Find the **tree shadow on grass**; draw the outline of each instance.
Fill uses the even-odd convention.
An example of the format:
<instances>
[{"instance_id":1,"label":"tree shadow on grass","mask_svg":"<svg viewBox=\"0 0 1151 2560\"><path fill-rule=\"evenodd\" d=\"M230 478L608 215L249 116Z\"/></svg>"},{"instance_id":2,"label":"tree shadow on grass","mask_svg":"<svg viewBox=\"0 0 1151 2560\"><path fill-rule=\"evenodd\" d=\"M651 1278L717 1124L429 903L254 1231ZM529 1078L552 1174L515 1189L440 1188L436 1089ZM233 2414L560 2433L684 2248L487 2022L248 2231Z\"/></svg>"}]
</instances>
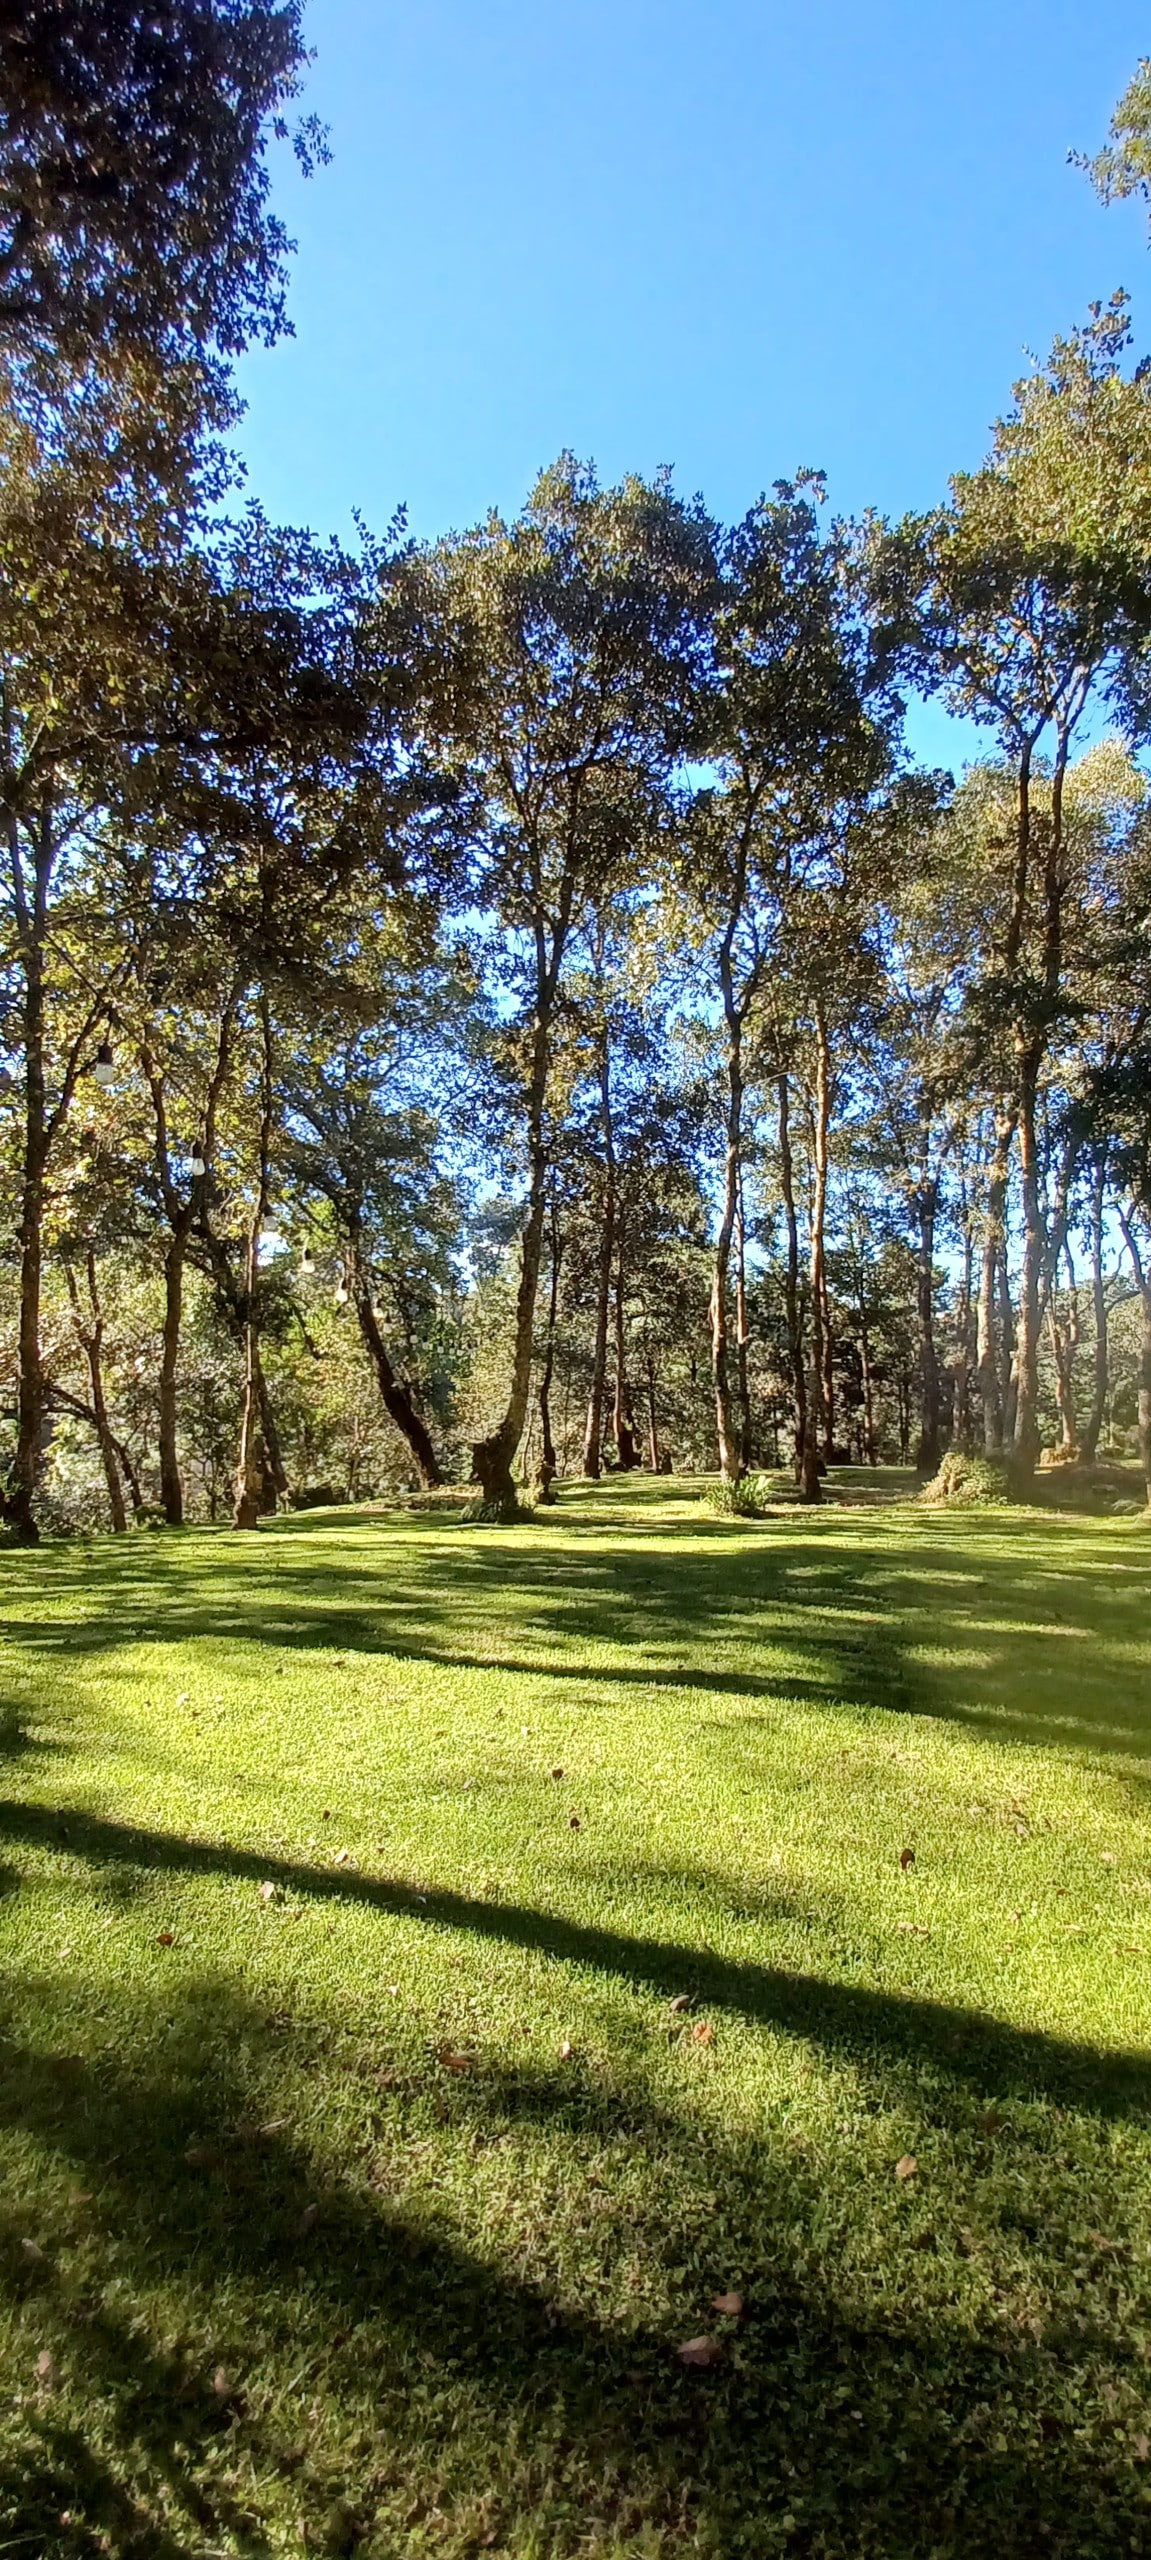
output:
<instances>
[{"instance_id":1,"label":"tree shadow on grass","mask_svg":"<svg viewBox=\"0 0 1151 2560\"><path fill-rule=\"evenodd\" d=\"M85 2201L27 2249L27 2207L0 2219L0 2280L27 2348L30 2382L0 2450L0 2495L11 2530L52 2560L276 2551L302 2518L311 2548L379 2553L579 2551L804 2555L1082 2560L1143 2548L1140 2476L1112 2431L1084 2416L1109 2389L1118 2348L1105 2319L1019 2325L960 2309L933 2258L892 2241L901 2276L882 2314L820 2230L819 2175L774 2128L741 2142L701 2130L636 2087L620 2092L568 2067L481 2071L428 2092L426 2072L380 2073L377 2046L339 2060L316 2019L296 2022L297 2066L318 2074L347 2134L340 2148L314 2146L275 2109L285 2041L232 1979L205 1977L145 2011L123 2001L118 2048L93 2059L53 2056L54 1992L44 1984L39 2040L5 2042L0 2129L32 2143L58 2184L75 2177ZM430 2113L448 2143L466 2147L543 2128L563 2182L595 2169L602 2210L595 2249L567 2273L539 2233L536 2278L524 2272L522 2240L493 2221L391 2189ZM737 2280L748 2300L746 2324L719 2321L724 2350L712 2371L683 2372L674 2351L687 2323L707 2324L709 2288ZM633 2313L601 2307L623 2250L659 2271ZM646 2161L648 2184L611 2183L610 2158ZM51 2380L32 2383L33 2350L52 2357Z\"/></svg>"},{"instance_id":2,"label":"tree shadow on grass","mask_svg":"<svg viewBox=\"0 0 1151 2560\"><path fill-rule=\"evenodd\" d=\"M930 2061L952 2083L972 2087L985 2097L1044 2094L1098 2116L1145 2120L1151 2107L1151 2056L1079 2044L996 2020L981 2012L719 1956L711 1950L629 1935L535 1908L433 1888L423 1891L387 1877L325 1869L271 1854L117 1823L74 1807L44 1808L18 1800L0 1800L0 1841L25 1847L66 1851L117 1877L127 1872L236 1877L337 1906L364 1908L438 1929L461 1930L489 1942L539 1951L560 1963L589 1968L673 1999L689 1992L708 2005L809 2040L825 2050L881 2063Z\"/></svg>"}]
</instances>

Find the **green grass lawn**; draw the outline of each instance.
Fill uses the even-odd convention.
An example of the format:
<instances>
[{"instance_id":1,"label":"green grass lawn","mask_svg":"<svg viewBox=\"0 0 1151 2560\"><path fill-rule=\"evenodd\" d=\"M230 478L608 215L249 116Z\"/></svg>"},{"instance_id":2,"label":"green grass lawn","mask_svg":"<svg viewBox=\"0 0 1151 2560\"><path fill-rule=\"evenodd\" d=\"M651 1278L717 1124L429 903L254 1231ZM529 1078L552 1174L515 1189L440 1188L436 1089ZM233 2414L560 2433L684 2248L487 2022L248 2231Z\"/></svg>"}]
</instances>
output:
<instances>
[{"instance_id":1,"label":"green grass lawn","mask_svg":"<svg viewBox=\"0 0 1151 2560\"><path fill-rule=\"evenodd\" d=\"M747 1524L712 1517L689 1488L647 1483L565 1495L556 1513L496 1531L435 1514L324 1514L271 1524L254 1540L209 1533L68 1544L3 1557L0 2109L0 2555L190 2554L733 2555L884 2560L1151 2552L1151 1539L1141 1522L854 1507Z\"/></svg>"}]
</instances>

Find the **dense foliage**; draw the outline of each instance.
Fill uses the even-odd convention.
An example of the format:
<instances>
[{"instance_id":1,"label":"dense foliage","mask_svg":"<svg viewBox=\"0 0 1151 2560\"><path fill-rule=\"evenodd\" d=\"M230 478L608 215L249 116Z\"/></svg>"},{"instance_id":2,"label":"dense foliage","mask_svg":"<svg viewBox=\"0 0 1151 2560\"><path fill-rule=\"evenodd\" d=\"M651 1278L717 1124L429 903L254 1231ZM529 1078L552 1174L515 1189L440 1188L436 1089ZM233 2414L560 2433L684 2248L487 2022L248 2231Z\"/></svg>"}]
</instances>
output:
<instances>
[{"instance_id":1,"label":"dense foliage","mask_svg":"<svg viewBox=\"0 0 1151 2560\"><path fill-rule=\"evenodd\" d=\"M267 209L266 156L303 62L296 9L178 0L161 12L16 10L9 38L0 149L0 716L2 728L0 1388L9 1528L231 1514L244 1527L278 1504L472 1480L495 1512L566 1472L718 1467L726 1487L782 1464L810 1503L836 1461L899 1458L933 1476L946 1449L1002 1460L1024 1490L1041 1462L1151 1452L1151 837L1139 757L1151 720L1151 378L1132 361L1125 303L1099 307L1019 388L980 471L956 478L946 505L894 527L829 521L819 481L781 482L730 529L660 479L608 488L569 455L543 475L520 516L421 547L394 528L356 553L221 507L232 353L282 325L283 237ZM934 691L987 728L988 754L962 781L913 769L902 736L904 688ZM1107 158L1100 184L1142 183Z\"/></svg>"}]
</instances>

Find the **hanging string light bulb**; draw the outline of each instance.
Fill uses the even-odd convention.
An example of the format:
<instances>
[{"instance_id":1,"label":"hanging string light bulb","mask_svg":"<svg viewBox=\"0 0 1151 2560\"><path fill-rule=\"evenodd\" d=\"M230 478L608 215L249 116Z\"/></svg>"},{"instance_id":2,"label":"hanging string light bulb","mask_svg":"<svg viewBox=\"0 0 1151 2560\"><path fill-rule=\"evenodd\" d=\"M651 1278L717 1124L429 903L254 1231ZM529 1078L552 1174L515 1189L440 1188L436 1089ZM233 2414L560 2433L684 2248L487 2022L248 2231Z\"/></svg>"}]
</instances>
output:
<instances>
[{"instance_id":1,"label":"hanging string light bulb","mask_svg":"<svg viewBox=\"0 0 1151 2560\"><path fill-rule=\"evenodd\" d=\"M103 1089L108 1091L115 1083L115 1071L112 1046L106 1038L99 1045L93 1072L96 1083Z\"/></svg>"},{"instance_id":2,"label":"hanging string light bulb","mask_svg":"<svg viewBox=\"0 0 1151 2560\"><path fill-rule=\"evenodd\" d=\"M274 1210L269 1208L265 1212L259 1240L262 1248L275 1249L281 1241Z\"/></svg>"},{"instance_id":3,"label":"hanging string light bulb","mask_svg":"<svg viewBox=\"0 0 1151 2560\"><path fill-rule=\"evenodd\" d=\"M346 1281L342 1273L337 1282L335 1292L335 1305L340 1306L346 1305L348 1298L348 1291Z\"/></svg>"},{"instance_id":4,"label":"hanging string light bulb","mask_svg":"<svg viewBox=\"0 0 1151 2560\"><path fill-rule=\"evenodd\" d=\"M207 1167L202 1145L198 1140L194 1145L190 1160L190 1171L191 1177L194 1181L202 1179L206 1173Z\"/></svg>"}]
</instances>

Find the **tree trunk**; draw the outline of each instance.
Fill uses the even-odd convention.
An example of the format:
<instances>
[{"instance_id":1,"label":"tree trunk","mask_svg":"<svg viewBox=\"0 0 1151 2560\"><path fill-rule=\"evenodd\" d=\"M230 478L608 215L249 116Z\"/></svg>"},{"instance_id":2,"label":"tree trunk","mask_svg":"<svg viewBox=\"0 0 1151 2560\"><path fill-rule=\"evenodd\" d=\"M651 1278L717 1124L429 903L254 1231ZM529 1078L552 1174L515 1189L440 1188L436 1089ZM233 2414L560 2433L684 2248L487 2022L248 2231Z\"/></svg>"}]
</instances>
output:
<instances>
[{"instance_id":1,"label":"tree trunk","mask_svg":"<svg viewBox=\"0 0 1151 2560\"><path fill-rule=\"evenodd\" d=\"M814 1179L810 1234L811 1364L800 1485L801 1499L809 1505L821 1502L818 1447L821 1393L823 1388L826 1287L825 1266L825 1233L830 1115L830 1058L826 1027L821 1010L817 1010L817 1058L813 1121L813 1161Z\"/></svg>"},{"instance_id":2,"label":"tree trunk","mask_svg":"<svg viewBox=\"0 0 1151 2560\"><path fill-rule=\"evenodd\" d=\"M806 1433L807 1392L799 1282L799 1231L795 1200L793 1155L790 1141L789 1086L786 1074L780 1074L777 1085L780 1182L787 1236L787 1248L784 1287L793 1410L793 1460L797 1481L801 1474Z\"/></svg>"},{"instance_id":3,"label":"tree trunk","mask_svg":"<svg viewBox=\"0 0 1151 2560\"><path fill-rule=\"evenodd\" d=\"M622 1472L634 1471L640 1462L634 1434L626 1376L625 1349L623 1244L621 1235L618 1255L614 1299L614 1327L615 1371L613 1421L618 1466Z\"/></svg>"},{"instance_id":4,"label":"tree trunk","mask_svg":"<svg viewBox=\"0 0 1151 2560\"><path fill-rule=\"evenodd\" d=\"M1071 1254L1068 1247L1069 1282L1067 1314L1060 1307L1057 1287L1053 1281L1048 1296L1047 1316L1052 1350L1057 1408L1060 1420L1060 1453L1069 1463L1079 1457L1074 1370L1080 1336L1077 1289Z\"/></svg>"},{"instance_id":5,"label":"tree trunk","mask_svg":"<svg viewBox=\"0 0 1151 2560\"><path fill-rule=\"evenodd\" d=\"M715 1248L710 1308L712 1368L719 1470L724 1481L734 1483L741 1472L739 1442L734 1428L729 1360L729 1267L738 1205L743 1087L741 1047L741 1024L729 1006L727 1069L728 1090L722 1207Z\"/></svg>"},{"instance_id":6,"label":"tree trunk","mask_svg":"<svg viewBox=\"0 0 1151 2560\"><path fill-rule=\"evenodd\" d=\"M254 1531L261 1515L263 1482L263 1454L260 1431L258 1342L255 1309L257 1277L258 1237L264 1214L264 1204L261 1199L249 1233L246 1262L245 1310L242 1339L244 1360L240 1430L233 1490L233 1520L236 1530Z\"/></svg>"},{"instance_id":7,"label":"tree trunk","mask_svg":"<svg viewBox=\"0 0 1151 2560\"><path fill-rule=\"evenodd\" d=\"M919 1235L917 1263L917 1306L920 1338L921 1420L916 1462L919 1473L933 1477L939 1466L942 1452L941 1431L941 1391L934 1318L934 1285L935 1232L938 1203L938 1178L924 1180L915 1194L914 1205Z\"/></svg>"},{"instance_id":8,"label":"tree trunk","mask_svg":"<svg viewBox=\"0 0 1151 2560\"><path fill-rule=\"evenodd\" d=\"M480 1485L484 1506L498 1512L515 1512L516 1492L512 1469L527 1419L534 1343L534 1325L546 1208L548 1161L544 1119L550 1057L550 1007L536 1012L528 1102L528 1146L530 1183L527 1215L521 1239L520 1275L517 1296L511 1385L505 1414L495 1430L473 1446L473 1472ZM557 977L562 947L558 941L549 976Z\"/></svg>"},{"instance_id":9,"label":"tree trunk","mask_svg":"<svg viewBox=\"0 0 1151 2560\"><path fill-rule=\"evenodd\" d=\"M94 1425L108 1494L113 1533L126 1534L128 1524L114 1436L110 1427L103 1377L102 1350L104 1323L96 1276L94 1249L88 1247L86 1265L91 1321L83 1330L82 1338L88 1364ZM75 1308L78 1303L74 1276L69 1267L68 1278Z\"/></svg>"},{"instance_id":10,"label":"tree trunk","mask_svg":"<svg viewBox=\"0 0 1151 2560\"><path fill-rule=\"evenodd\" d=\"M963 1259L956 1327L956 1348L953 1369L952 1403L954 1445L965 1453L970 1453L973 1441L971 1404L974 1247L966 1183L961 1180L961 1204L963 1247Z\"/></svg>"},{"instance_id":11,"label":"tree trunk","mask_svg":"<svg viewBox=\"0 0 1151 2560\"><path fill-rule=\"evenodd\" d=\"M177 1379L183 1304L183 1285L188 1229L184 1220L172 1236L165 1259L165 1300L159 1392L159 1456L161 1501L167 1525L179 1528L184 1521L184 1496L178 1456L177 1425L178 1418Z\"/></svg>"},{"instance_id":12,"label":"tree trunk","mask_svg":"<svg viewBox=\"0 0 1151 2560\"><path fill-rule=\"evenodd\" d=\"M591 1382L581 1462L583 1475L597 1480L602 1471L602 1427L607 1368L607 1355L616 1213L614 1139L610 1083L610 1053L606 1027L601 1036L600 1055L601 1122L604 1147L602 1215Z\"/></svg>"},{"instance_id":13,"label":"tree trunk","mask_svg":"<svg viewBox=\"0 0 1151 2560\"><path fill-rule=\"evenodd\" d=\"M259 1406L264 1475L262 1508L266 1514L274 1515L280 1502L289 1500L290 1488L270 1394L257 1342L257 1393Z\"/></svg>"},{"instance_id":14,"label":"tree trunk","mask_svg":"<svg viewBox=\"0 0 1151 2560\"><path fill-rule=\"evenodd\" d=\"M753 1463L754 1449L749 1367L743 1176L741 1166L739 1179L735 1238L736 1248L736 1318L737 1396L739 1416L739 1466L741 1476L749 1471Z\"/></svg>"},{"instance_id":15,"label":"tree trunk","mask_svg":"<svg viewBox=\"0 0 1151 2560\"><path fill-rule=\"evenodd\" d=\"M1138 1433L1140 1458L1144 1479L1147 1505L1151 1510L1151 1259L1145 1261L1136 1238L1134 1222L1136 1212L1133 1208L1129 1216L1119 1213L1140 1294L1142 1316L1138 1400Z\"/></svg>"},{"instance_id":16,"label":"tree trunk","mask_svg":"<svg viewBox=\"0 0 1151 2560\"><path fill-rule=\"evenodd\" d=\"M429 1431L393 1367L375 1313L371 1273L364 1262L358 1236L353 1236L351 1246L353 1293L358 1324L376 1376L381 1400L391 1420L408 1444L424 1489L433 1489L443 1484L443 1475Z\"/></svg>"},{"instance_id":17,"label":"tree trunk","mask_svg":"<svg viewBox=\"0 0 1151 2560\"><path fill-rule=\"evenodd\" d=\"M554 1364L554 1351L558 1304L560 1266L563 1247L556 1225L553 1200L553 1213L551 1233L550 1275L545 1353L538 1393L541 1434L541 1459L537 1477L537 1499L546 1506L554 1502L553 1484L558 1470L552 1431L550 1401Z\"/></svg>"},{"instance_id":18,"label":"tree trunk","mask_svg":"<svg viewBox=\"0 0 1151 2560\"><path fill-rule=\"evenodd\" d=\"M41 1353L42 1235L48 1150L47 1107L44 1052L45 1028L44 957L51 861L42 829L36 836L31 903L26 902L18 829L14 819L10 826L10 846L24 977L22 1025L25 1072L25 1104L19 1235L19 1281L16 1444L4 1496L4 1517L20 1545L38 1544L35 1498L43 1461L45 1414L45 1385Z\"/></svg>"},{"instance_id":19,"label":"tree trunk","mask_svg":"<svg viewBox=\"0 0 1151 2560\"><path fill-rule=\"evenodd\" d=\"M1104 1216L1107 1175L1107 1151L1102 1147L1096 1160L1091 1192L1090 1215L1094 1333L1091 1407L1081 1439L1081 1455L1086 1462L1094 1464L1107 1404L1109 1381L1108 1315L1105 1284L1104 1253Z\"/></svg>"},{"instance_id":20,"label":"tree trunk","mask_svg":"<svg viewBox=\"0 0 1151 2560\"><path fill-rule=\"evenodd\" d=\"M661 1473L661 1453L658 1429L655 1374L649 1342L645 1347L645 1367L648 1417L648 1452L649 1466L653 1476Z\"/></svg>"},{"instance_id":21,"label":"tree trunk","mask_svg":"<svg viewBox=\"0 0 1151 2560\"><path fill-rule=\"evenodd\" d=\"M1023 1253L1016 1337L1015 1375L1016 1393L1013 1439L1018 1473L1025 1484L1034 1474L1040 1451L1038 1380L1040 1293L1046 1236L1040 1197L1037 1122L1038 1116L1038 1057L1033 1051L1022 1061L1019 1100L1019 1144L1023 1231Z\"/></svg>"},{"instance_id":22,"label":"tree trunk","mask_svg":"<svg viewBox=\"0 0 1151 2560\"><path fill-rule=\"evenodd\" d=\"M1015 1126L1014 1117L999 1113L996 1118L994 1151L988 1177L986 1221L982 1255L977 1320L976 1375L982 1411L984 1450L989 1458L1002 1454L1005 1421L1001 1366L997 1338L997 1280L1003 1251L1010 1155Z\"/></svg>"},{"instance_id":23,"label":"tree trunk","mask_svg":"<svg viewBox=\"0 0 1151 2560\"><path fill-rule=\"evenodd\" d=\"M863 1403L863 1446L866 1462L870 1468L876 1468L878 1460L874 1407L874 1388L869 1327L867 1319L862 1270L858 1282L857 1335L860 1360Z\"/></svg>"}]
</instances>

